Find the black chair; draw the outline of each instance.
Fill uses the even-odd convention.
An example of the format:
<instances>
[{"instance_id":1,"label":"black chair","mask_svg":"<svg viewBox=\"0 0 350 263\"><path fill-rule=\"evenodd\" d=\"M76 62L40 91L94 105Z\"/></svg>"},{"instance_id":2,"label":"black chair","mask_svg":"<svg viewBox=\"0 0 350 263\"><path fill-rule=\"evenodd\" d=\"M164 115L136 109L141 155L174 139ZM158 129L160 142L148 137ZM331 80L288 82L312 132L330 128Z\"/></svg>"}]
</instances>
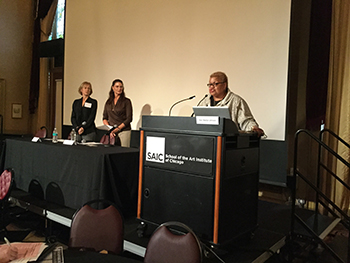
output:
<instances>
[{"instance_id":1,"label":"black chair","mask_svg":"<svg viewBox=\"0 0 350 263\"><path fill-rule=\"evenodd\" d=\"M121 213L112 202L105 200L93 200L83 205L83 207L78 210L73 217L71 225L71 229L69 241L69 248L77 248L92 249L98 252L106 249L110 253L119 254L123 253L123 249L124 221ZM100 207L101 203L103 205L101 209L97 208ZM91 207L95 205L96 208Z\"/></svg>"},{"instance_id":2,"label":"black chair","mask_svg":"<svg viewBox=\"0 0 350 263\"><path fill-rule=\"evenodd\" d=\"M64 196L62 191L58 184L54 182L50 182L47 186L46 188L45 197L46 201L50 203L62 206L66 205L65 204Z\"/></svg>"},{"instance_id":3,"label":"black chair","mask_svg":"<svg viewBox=\"0 0 350 263\"><path fill-rule=\"evenodd\" d=\"M65 202L63 193L59 185L55 182L51 182L47 185L45 193L46 209L48 211L54 211L61 210L64 206L65 208ZM57 242L58 236L63 232L57 229L52 226L56 224L47 218L46 214L45 217L45 231L46 241L49 243L53 243Z\"/></svg>"},{"instance_id":4,"label":"black chair","mask_svg":"<svg viewBox=\"0 0 350 263\"><path fill-rule=\"evenodd\" d=\"M161 225L155 230L150 239L146 249L146 253L144 259L144 263L179 263L177 262L186 263L198 263L202 262L202 250L201 245L199 240L193 231L186 225L182 223L178 222L168 222ZM187 233L182 232L184 229Z\"/></svg>"},{"instance_id":5,"label":"black chair","mask_svg":"<svg viewBox=\"0 0 350 263\"><path fill-rule=\"evenodd\" d=\"M28 190L28 191L31 195L32 196L37 198L41 200L44 200L44 191L39 181L35 179L32 179L29 185Z\"/></svg>"},{"instance_id":6,"label":"black chair","mask_svg":"<svg viewBox=\"0 0 350 263\"><path fill-rule=\"evenodd\" d=\"M140 131L138 130L131 130L130 146L131 148L135 148L139 149L140 147Z\"/></svg>"}]
</instances>

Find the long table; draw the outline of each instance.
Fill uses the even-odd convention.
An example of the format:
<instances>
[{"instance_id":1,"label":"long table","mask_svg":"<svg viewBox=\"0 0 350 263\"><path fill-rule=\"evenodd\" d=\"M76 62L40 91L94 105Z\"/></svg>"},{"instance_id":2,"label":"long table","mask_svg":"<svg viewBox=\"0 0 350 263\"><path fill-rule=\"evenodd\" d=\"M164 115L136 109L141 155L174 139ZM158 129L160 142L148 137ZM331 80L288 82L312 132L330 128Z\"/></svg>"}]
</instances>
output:
<instances>
[{"instance_id":1,"label":"long table","mask_svg":"<svg viewBox=\"0 0 350 263\"><path fill-rule=\"evenodd\" d=\"M38 180L44 190L50 182L54 182L58 184L63 193L65 206L76 209L80 208L85 202L96 199L107 199L116 203L121 209L124 214L136 214L137 194L139 149L127 148L117 146L107 147L101 145L97 145L93 147L84 145L65 145L61 143L54 144L50 141L34 142L28 139L6 139L2 156L4 163L4 168L10 168L14 169L16 186L18 188L27 191L32 178Z\"/></svg>"}]
</instances>

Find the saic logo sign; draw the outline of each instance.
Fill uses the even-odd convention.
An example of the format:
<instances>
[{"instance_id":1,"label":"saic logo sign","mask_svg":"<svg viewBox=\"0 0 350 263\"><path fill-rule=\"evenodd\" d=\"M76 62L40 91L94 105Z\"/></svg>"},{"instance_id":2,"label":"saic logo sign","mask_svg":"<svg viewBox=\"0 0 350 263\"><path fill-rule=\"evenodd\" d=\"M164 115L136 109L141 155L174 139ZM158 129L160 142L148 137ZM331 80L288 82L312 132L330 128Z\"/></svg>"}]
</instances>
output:
<instances>
[{"instance_id":1,"label":"saic logo sign","mask_svg":"<svg viewBox=\"0 0 350 263\"><path fill-rule=\"evenodd\" d=\"M165 153L164 155L165 149L165 138L163 137L155 137L147 136L146 139L146 161L162 163L164 163L165 157Z\"/></svg>"}]
</instances>

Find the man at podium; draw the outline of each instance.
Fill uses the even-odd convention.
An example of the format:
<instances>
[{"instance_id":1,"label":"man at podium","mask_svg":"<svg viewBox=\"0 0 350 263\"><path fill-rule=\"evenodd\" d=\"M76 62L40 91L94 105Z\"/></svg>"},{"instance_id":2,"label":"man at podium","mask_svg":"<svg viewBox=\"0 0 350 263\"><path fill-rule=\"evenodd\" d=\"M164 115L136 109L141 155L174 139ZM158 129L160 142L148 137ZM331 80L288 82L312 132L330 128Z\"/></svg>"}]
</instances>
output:
<instances>
[{"instance_id":1,"label":"man at podium","mask_svg":"<svg viewBox=\"0 0 350 263\"><path fill-rule=\"evenodd\" d=\"M260 128L253 116L246 101L238 95L233 93L228 87L228 79L225 73L221 72L215 72L210 75L209 82L207 85L209 89L209 97L208 95L200 102L198 106L209 106L220 107L225 106L229 108L232 120L237 124L239 129L243 131L252 131L257 133L259 137L264 135L264 131Z\"/></svg>"}]
</instances>

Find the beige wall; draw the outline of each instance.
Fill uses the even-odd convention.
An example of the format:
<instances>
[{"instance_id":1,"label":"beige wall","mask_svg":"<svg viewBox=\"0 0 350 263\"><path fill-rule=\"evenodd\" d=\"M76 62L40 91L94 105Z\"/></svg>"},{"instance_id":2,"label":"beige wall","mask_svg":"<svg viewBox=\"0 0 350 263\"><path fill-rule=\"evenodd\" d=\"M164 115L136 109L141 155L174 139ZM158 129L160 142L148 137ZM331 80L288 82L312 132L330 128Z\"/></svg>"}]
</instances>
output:
<instances>
[{"instance_id":1,"label":"beige wall","mask_svg":"<svg viewBox=\"0 0 350 263\"><path fill-rule=\"evenodd\" d=\"M134 116L132 127L137 129L140 125L141 115L146 111L154 115L167 115L172 103L196 94L196 99L176 105L172 111L172 116L191 116L192 110L208 91L206 84L211 73L218 70L226 72L229 78L229 85L232 90L247 100L255 117L271 139L284 140L286 111L288 46L289 42L290 1L272 0L239 0L235 1L219 0L154 0L144 1L116 0L66 0L66 11L65 59L63 124L70 125L71 106L74 99L79 97L77 90L81 82L86 80L92 83L94 92L92 96L99 101L96 124L101 126L103 108L113 79L120 78L124 81L126 94L133 102Z\"/></svg>"},{"instance_id":2,"label":"beige wall","mask_svg":"<svg viewBox=\"0 0 350 263\"><path fill-rule=\"evenodd\" d=\"M28 102L30 79L32 48L33 16L33 0L2 0L0 3L0 79L5 79L6 86L5 95L5 99L0 97L0 111L3 110L0 114L4 116L4 133L19 134L25 134L30 132L30 117L28 109ZM22 104L23 117L19 119L13 119L11 115L13 103Z\"/></svg>"}]
</instances>

